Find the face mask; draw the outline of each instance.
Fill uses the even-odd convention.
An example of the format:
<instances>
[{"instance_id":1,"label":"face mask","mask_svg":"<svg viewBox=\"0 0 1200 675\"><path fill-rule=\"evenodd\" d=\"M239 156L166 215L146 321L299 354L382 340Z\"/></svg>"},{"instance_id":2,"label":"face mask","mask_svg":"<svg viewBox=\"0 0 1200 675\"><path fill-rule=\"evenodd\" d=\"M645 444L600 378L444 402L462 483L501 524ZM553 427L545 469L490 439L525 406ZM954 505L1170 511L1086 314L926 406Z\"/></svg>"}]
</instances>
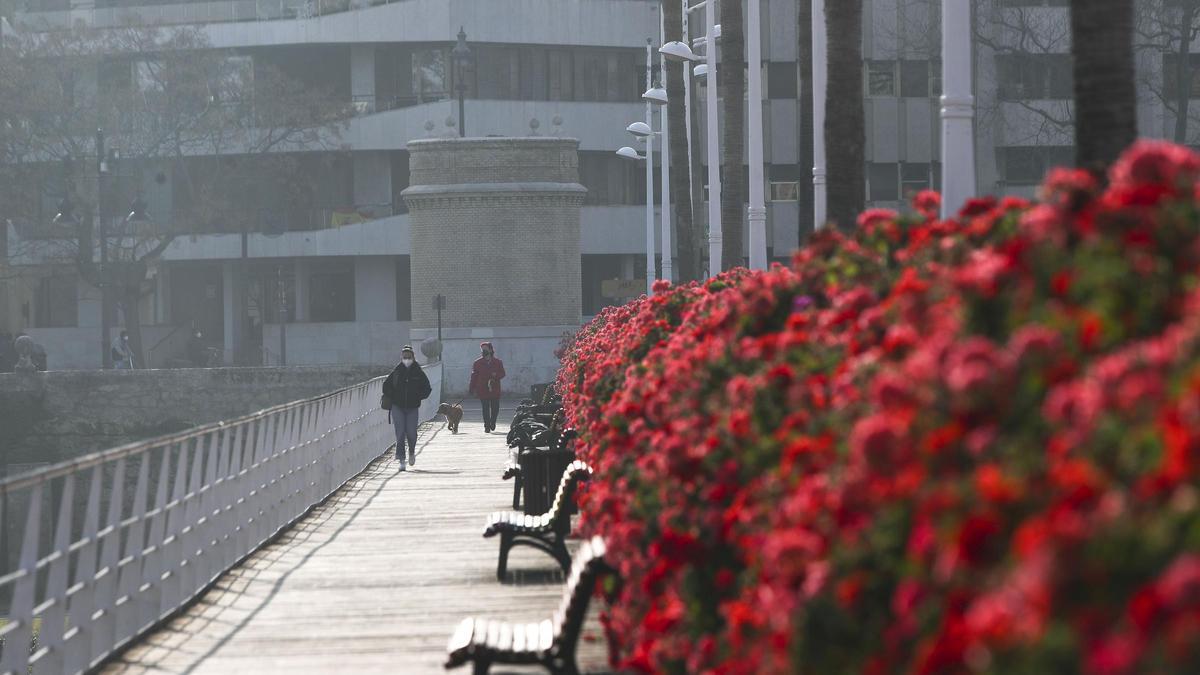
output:
<instances>
[{"instance_id":1,"label":"face mask","mask_svg":"<svg viewBox=\"0 0 1200 675\"><path fill-rule=\"evenodd\" d=\"M483 357L488 358L492 357L492 352L488 351L483 351L485 352L482 352Z\"/></svg>"},{"instance_id":2,"label":"face mask","mask_svg":"<svg viewBox=\"0 0 1200 675\"><path fill-rule=\"evenodd\" d=\"M413 359L412 358L404 357L406 358L402 358L402 362L405 366L409 366L413 363Z\"/></svg>"}]
</instances>

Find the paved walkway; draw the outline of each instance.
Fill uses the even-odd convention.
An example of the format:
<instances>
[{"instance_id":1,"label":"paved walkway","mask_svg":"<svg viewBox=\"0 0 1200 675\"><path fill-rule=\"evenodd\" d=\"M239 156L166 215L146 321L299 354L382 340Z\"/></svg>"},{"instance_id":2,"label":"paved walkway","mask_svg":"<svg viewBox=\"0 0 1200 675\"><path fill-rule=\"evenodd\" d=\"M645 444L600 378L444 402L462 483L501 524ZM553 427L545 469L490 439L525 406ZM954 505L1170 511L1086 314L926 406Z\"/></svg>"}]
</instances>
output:
<instances>
[{"instance_id":1,"label":"paved walkway","mask_svg":"<svg viewBox=\"0 0 1200 675\"><path fill-rule=\"evenodd\" d=\"M498 542L481 537L487 513L511 506L512 483L499 479L508 452L503 441L515 402L504 402L497 432L484 435L477 405L468 407L459 434L452 436L440 421L422 429L416 466L400 474L393 457L381 459L296 526L220 579L217 585L186 612L130 649L101 672L112 673L442 673L446 644L455 625L464 616L474 614L531 622L550 617L561 598L563 577L549 557L526 548L515 548L509 563L518 581L502 585L494 579ZM596 617L600 603L594 600L580 649L580 666L591 673L606 669L605 647ZM536 669L496 667L493 672L540 672Z\"/></svg>"}]
</instances>

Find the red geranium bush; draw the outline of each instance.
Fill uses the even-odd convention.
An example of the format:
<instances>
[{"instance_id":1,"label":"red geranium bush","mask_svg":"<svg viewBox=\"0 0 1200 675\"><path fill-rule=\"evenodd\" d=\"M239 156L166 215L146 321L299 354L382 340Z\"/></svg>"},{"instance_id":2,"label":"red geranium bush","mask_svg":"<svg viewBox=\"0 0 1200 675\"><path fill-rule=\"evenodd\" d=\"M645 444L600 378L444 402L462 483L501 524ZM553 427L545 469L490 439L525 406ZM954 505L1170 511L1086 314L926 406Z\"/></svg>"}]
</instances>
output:
<instances>
[{"instance_id":1,"label":"red geranium bush","mask_svg":"<svg viewBox=\"0 0 1200 675\"><path fill-rule=\"evenodd\" d=\"M971 201L954 220L938 220L936 194L918 195L914 218L879 210L865 212L852 236L823 230L796 254L791 268L729 272L705 282L673 287L660 282L654 296L605 311L580 331L564 353L559 385L571 421L580 431L579 449L599 475L580 496L585 530L607 536L623 581L606 620L615 663L644 672L785 673L1073 673L1200 672L1200 290L1200 213L1196 198L1200 158L1176 146L1144 142L1116 164L1104 189L1084 171L1058 170L1048 176L1037 204L1015 199Z\"/></svg>"}]
</instances>

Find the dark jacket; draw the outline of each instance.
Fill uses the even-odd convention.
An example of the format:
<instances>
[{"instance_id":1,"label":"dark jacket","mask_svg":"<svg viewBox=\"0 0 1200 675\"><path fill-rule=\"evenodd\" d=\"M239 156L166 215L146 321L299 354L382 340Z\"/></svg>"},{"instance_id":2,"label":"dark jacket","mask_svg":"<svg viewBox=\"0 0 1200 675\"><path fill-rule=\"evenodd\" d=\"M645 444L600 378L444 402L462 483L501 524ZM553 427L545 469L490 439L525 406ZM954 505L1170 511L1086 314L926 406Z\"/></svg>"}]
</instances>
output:
<instances>
[{"instance_id":1,"label":"dark jacket","mask_svg":"<svg viewBox=\"0 0 1200 675\"><path fill-rule=\"evenodd\" d=\"M430 381L420 366L414 362L412 366L406 367L402 364L398 364L383 384L382 393L390 398L394 407L405 409L414 409L419 407L422 401L432 393Z\"/></svg>"},{"instance_id":2,"label":"dark jacket","mask_svg":"<svg viewBox=\"0 0 1200 675\"><path fill-rule=\"evenodd\" d=\"M499 399L501 395L500 381L506 374L501 360L493 356L490 360L481 357L476 359L473 365L469 388L469 392L480 399Z\"/></svg>"}]
</instances>

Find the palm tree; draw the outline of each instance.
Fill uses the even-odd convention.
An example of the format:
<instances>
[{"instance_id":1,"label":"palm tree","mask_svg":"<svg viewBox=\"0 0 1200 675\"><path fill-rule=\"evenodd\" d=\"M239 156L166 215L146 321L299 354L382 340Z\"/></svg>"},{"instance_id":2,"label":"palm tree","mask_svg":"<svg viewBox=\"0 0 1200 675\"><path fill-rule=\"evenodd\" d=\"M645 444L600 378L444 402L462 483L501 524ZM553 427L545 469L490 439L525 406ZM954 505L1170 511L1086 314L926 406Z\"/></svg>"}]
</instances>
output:
<instances>
[{"instance_id":1,"label":"palm tree","mask_svg":"<svg viewBox=\"0 0 1200 675\"><path fill-rule=\"evenodd\" d=\"M814 227L813 219L814 211L814 191L812 170L814 162L813 115L813 98L814 94L812 86L813 70L812 31L812 0L798 0L798 41L797 50L800 72L799 111L800 127L799 150L799 166L798 215L799 241L804 243Z\"/></svg>"},{"instance_id":2,"label":"palm tree","mask_svg":"<svg viewBox=\"0 0 1200 675\"><path fill-rule=\"evenodd\" d=\"M665 86L668 96L669 147L671 167L670 201L675 208L676 218L676 242L679 254L675 280L682 282L700 279L700 246L695 225L691 188L689 157L685 112L684 66L681 62L666 60ZM665 41L682 41L682 3L678 0L662 0L662 10L664 19Z\"/></svg>"},{"instance_id":3,"label":"palm tree","mask_svg":"<svg viewBox=\"0 0 1200 675\"><path fill-rule=\"evenodd\" d=\"M1133 50L1134 0L1071 0L1072 51L1074 59L1074 81L1077 160L1079 165L1103 177L1105 169L1136 139L1136 92Z\"/></svg>"},{"instance_id":4,"label":"palm tree","mask_svg":"<svg viewBox=\"0 0 1200 675\"><path fill-rule=\"evenodd\" d=\"M745 140L745 76L746 72L743 9L743 0L723 0L720 4L720 65L718 69L718 81L723 97L721 114L723 123L721 188L722 252L723 268L728 269L744 264L743 226L746 215L744 202Z\"/></svg>"},{"instance_id":5,"label":"palm tree","mask_svg":"<svg viewBox=\"0 0 1200 675\"><path fill-rule=\"evenodd\" d=\"M824 132L827 151L828 217L844 228L852 227L865 205L865 118L863 96L862 25L862 0L832 0L826 2L825 9L828 38L828 77L825 128Z\"/></svg>"}]
</instances>

